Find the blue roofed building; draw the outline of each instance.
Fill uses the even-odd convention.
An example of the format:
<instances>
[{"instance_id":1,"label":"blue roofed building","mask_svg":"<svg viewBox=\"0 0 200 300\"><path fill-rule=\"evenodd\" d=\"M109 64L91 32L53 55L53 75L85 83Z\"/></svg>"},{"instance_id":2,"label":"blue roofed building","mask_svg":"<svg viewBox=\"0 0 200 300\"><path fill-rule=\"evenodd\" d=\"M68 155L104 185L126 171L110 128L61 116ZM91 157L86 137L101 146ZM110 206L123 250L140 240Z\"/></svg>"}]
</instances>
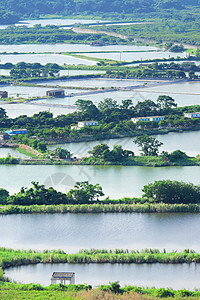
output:
<instances>
[{"instance_id":1,"label":"blue roofed building","mask_svg":"<svg viewBox=\"0 0 200 300\"><path fill-rule=\"evenodd\" d=\"M27 134L28 133L27 129L11 129L4 132L10 136L12 136L22 134Z\"/></svg>"}]
</instances>

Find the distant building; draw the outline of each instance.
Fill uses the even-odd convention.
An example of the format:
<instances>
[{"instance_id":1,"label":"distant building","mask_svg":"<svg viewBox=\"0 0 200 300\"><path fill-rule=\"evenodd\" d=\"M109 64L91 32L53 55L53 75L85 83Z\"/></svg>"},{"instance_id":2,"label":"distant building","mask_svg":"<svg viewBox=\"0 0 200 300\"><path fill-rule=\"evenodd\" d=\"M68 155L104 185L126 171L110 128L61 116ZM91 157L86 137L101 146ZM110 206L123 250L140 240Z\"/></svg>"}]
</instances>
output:
<instances>
[{"instance_id":1,"label":"distant building","mask_svg":"<svg viewBox=\"0 0 200 300\"><path fill-rule=\"evenodd\" d=\"M98 40L96 41L95 41L91 43L90 42L90 46L104 46L105 44L105 43L99 40Z\"/></svg>"},{"instance_id":2,"label":"distant building","mask_svg":"<svg viewBox=\"0 0 200 300\"><path fill-rule=\"evenodd\" d=\"M200 118L200 112L194 112L190 113L184 113L184 117L187 118Z\"/></svg>"},{"instance_id":3,"label":"distant building","mask_svg":"<svg viewBox=\"0 0 200 300\"><path fill-rule=\"evenodd\" d=\"M8 92L6 91L0 91L0 98L8 98Z\"/></svg>"},{"instance_id":4,"label":"distant building","mask_svg":"<svg viewBox=\"0 0 200 300\"><path fill-rule=\"evenodd\" d=\"M150 116L148 117L141 117L133 118L131 119L133 123L136 123L140 121L151 122L153 121L158 123L166 118L163 116Z\"/></svg>"},{"instance_id":5,"label":"distant building","mask_svg":"<svg viewBox=\"0 0 200 300\"><path fill-rule=\"evenodd\" d=\"M9 135L7 133L3 132L4 133L0 133L0 140L5 141L3 140L8 140L9 139Z\"/></svg>"},{"instance_id":6,"label":"distant building","mask_svg":"<svg viewBox=\"0 0 200 300\"><path fill-rule=\"evenodd\" d=\"M72 129L78 130L86 126L98 126L98 122L96 121L80 121L82 122L78 122L78 126L76 125L77 126L72 125L71 128Z\"/></svg>"},{"instance_id":7,"label":"distant building","mask_svg":"<svg viewBox=\"0 0 200 300\"><path fill-rule=\"evenodd\" d=\"M98 122L96 121L80 121L82 122L78 122L78 128L81 128L87 126L98 126Z\"/></svg>"},{"instance_id":8,"label":"distant building","mask_svg":"<svg viewBox=\"0 0 200 300\"><path fill-rule=\"evenodd\" d=\"M60 89L61 90L50 90L46 91L46 96L53 97L65 97L65 91Z\"/></svg>"},{"instance_id":9,"label":"distant building","mask_svg":"<svg viewBox=\"0 0 200 300\"><path fill-rule=\"evenodd\" d=\"M27 129L11 129L6 131L5 130L5 134L9 135L10 136L22 134L27 134L28 133Z\"/></svg>"}]
</instances>

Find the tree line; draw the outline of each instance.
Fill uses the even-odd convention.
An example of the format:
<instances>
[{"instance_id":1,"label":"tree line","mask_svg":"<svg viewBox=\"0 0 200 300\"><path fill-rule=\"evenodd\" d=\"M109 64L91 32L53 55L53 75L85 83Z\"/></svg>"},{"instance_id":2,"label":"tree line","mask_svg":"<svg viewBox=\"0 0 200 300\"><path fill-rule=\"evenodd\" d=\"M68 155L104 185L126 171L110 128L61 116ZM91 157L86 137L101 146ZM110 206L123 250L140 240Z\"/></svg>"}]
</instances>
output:
<instances>
[{"instance_id":1,"label":"tree line","mask_svg":"<svg viewBox=\"0 0 200 300\"><path fill-rule=\"evenodd\" d=\"M145 204L149 203L154 204L160 203L165 204L200 204L200 186L189 183L167 180L160 180L148 184L143 187L142 192L143 192L142 199L138 198L134 198L131 200L128 198L120 202L120 200L110 200L107 198L104 200L100 200L100 197L104 196L101 185L97 184L93 185L87 181L81 182L76 182L73 188L66 193L64 193L57 191L52 187L47 188L43 185L41 185L37 182L32 182L32 187L28 189L29 188L22 187L19 193L10 196L8 191L2 188L0 190L0 204L5 205L20 205L24 206L39 205L52 205L69 204L73 205L80 204L105 204L109 203L116 204L120 203L127 204L139 203Z\"/></svg>"},{"instance_id":2,"label":"tree line","mask_svg":"<svg viewBox=\"0 0 200 300\"><path fill-rule=\"evenodd\" d=\"M57 140L61 139L72 140L78 140L91 137L96 139L100 138L129 136L147 130L154 130L162 128L182 128L186 127L191 129L200 125L200 119L189 119L184 117L184 113L189 112L196 112L200 110L200 105L195 105L191 106L177 107L175 101L171 96L163 95L158 97L157 101L155 102L149 99L143 101L139 101L134 105L131 99L122 100L120 105L115 99L107 98L99 102L98 107L91 100L77 100L76 103L78 110L72 113L65 115L60 115L54 118L52 113L48 112L40 112L30 117L23 115L12 119L7 116L5 109L0 108L0 131L22 127L28 129L28 135L20 135L12 137L12 139L25 144L30 145L37 142L34 137L45 140ZM131 118L138 117L152 116L154 115L166 116L164 117L166 118L158 123L154 122L145 122L141 121L136 123L131 122ZM90 120L95 120L99 122L99 126L86 126L78 130L72 128L71 125L76 125L80 121L87 121Z\"/></svg>"}]
</instances>

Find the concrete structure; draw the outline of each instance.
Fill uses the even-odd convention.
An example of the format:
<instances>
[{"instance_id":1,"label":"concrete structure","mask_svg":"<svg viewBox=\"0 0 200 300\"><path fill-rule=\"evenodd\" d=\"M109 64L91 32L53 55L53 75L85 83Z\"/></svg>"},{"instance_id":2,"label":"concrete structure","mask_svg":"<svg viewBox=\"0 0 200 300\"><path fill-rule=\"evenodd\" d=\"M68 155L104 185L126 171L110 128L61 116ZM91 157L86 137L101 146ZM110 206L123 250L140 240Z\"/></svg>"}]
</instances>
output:
<instances>
[{"instance_id":1,"label":"concrete structure","mask_svg":"<svg viewBox=\"0 0 200 300\"><path fill-rule=\"evenodd\" d=\"M82 122L78 122L78 128L81 128L85 126L98 126L98 122L96 121L80 121Z\"/></svg>"},{"instance_id":2,"label":"concrete structure","mask_svg":"<svg viewBox=\"0 0 200 300\"><path fill-rule=\"evenodd\" d=\"M0 98L8 98L8 92L6 91L0 91Z\"/></svg>"},{"instance_id":3,"label":"concrete structure","mask_svg":"<svg viewBox=\"0 0 200 300\"><path fill-rule=\"evenodd\" d=\"M184 113L184 117L187 118L200 118L200 112L194 112L196 113L193 112L191 113Z\"/></svg>"},{"instance_id":4,"label":"concrete structure","mask_svg":"<svg viewBox=\"0 0 200 300\"><path fill-rule=\"evenodd\" d=\"M65 91L60 89L58 90L50 90L46 91L46 96L55 97L60 97L58 98L62 97L65 97Z\"/></svg>"},{"instance_id":5,"label":"concrete structure","mask_svg":"<svg viewBox=\"0 0 200 300\"><path fill-rule=\"evenodd\" d=\"M140 121L147 122L153 122L151 121L159 123L161 121L165 119L165 117L163 116L149 116L147 117L141 117L133 118L131 119L133 123L136 123Z\"/></svg>"},{"instance_id":6,"label":"concrete structure","mask_svg":"<svg viewBox=\"0 0 200 300\"><path fill-rule=\"evenodd\" d=\"M73 272L53 272L51 279L51 284L55 284L60 283L65 285L66 283L66 281L70 283L68 284L75 284L75 273Z\"/></svg>"},{"instance_id":7,"label":"concrete structure","mask_svg":"<svg viewBox=\"0 0 200 300\"><path fill-rule=\"evenodd\" d=\"M28 133L27 129L11 129L6 131L5 130L5 134L9 135L10 136L22 134L27 134Z\"/></svg>"}]
</instances>

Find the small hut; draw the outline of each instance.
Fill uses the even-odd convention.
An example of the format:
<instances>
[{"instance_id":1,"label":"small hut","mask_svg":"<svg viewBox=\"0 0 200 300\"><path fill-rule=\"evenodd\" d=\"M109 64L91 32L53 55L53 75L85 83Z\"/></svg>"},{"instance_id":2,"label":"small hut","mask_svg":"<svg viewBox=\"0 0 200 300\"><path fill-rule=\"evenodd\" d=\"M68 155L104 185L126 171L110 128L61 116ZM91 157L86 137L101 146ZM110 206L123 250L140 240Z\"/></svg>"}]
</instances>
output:
<instances>
[{"instance_id":1,"label":"small hut","mask_svg":"<svg viewBox=\"0 0 200 300\"><path fill-rule=\"evenodd\" d=\"M65 285L66 283L66 281L70 283L68 284L75 284L75 273L73 272L53 272L51 279L51 284L54 284L61 283Z\"/></svg>"},{"instance_id":2,"label":"small hut","mask_svg":"<svg viewBox=\"0 0 200 300\"><path fill-rule=\"evenodd\" d=\"M55 90L50 90L46 91L46 96L53 97L59 97L60 98L61 97L65 97L65 91L60 89L58 90L59 89Z\"/></svg>"}]
</instances>

